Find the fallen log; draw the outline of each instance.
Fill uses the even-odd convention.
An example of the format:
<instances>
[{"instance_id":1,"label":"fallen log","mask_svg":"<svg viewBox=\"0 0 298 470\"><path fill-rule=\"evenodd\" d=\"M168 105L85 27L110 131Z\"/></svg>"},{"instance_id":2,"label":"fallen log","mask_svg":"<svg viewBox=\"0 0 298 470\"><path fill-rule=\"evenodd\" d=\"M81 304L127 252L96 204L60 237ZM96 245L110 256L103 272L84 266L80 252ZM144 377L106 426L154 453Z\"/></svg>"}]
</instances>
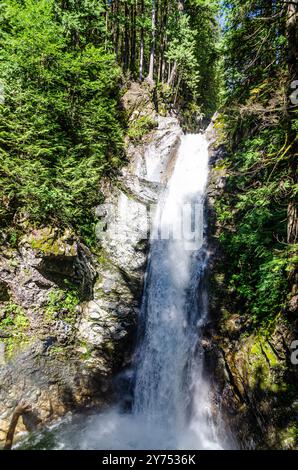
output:
<instances>
[{"instance_id":1,"label":"fallen log","mask_svg":"<svg viewBox=\"0 0 298 470\"><path fill-rule=\"evenodd\" d=\"M31 406L27 403L23 401L22 401L18 403L13 412L9 427L7 432L6 439L4 447L4 450L11 450L13 443L14 436L17 425L20 417L31 409Z\"/></svg>"}]
</instances>

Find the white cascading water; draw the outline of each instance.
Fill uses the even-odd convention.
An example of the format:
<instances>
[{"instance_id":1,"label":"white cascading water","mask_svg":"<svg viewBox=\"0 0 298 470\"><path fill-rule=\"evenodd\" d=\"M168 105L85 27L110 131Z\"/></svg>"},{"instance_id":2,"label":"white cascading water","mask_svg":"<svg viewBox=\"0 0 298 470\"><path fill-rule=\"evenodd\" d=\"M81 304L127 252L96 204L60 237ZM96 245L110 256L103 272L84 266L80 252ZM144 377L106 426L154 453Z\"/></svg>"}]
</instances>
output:
<instances>
[{"instance_id":1,"label":"white cascading water","mask_svg":"<svg viewBox=\"0 0 298 470\"><path fill-rule=\"evenodd\" d=\"M151 244L142 308L142 325L143 333L136 359L136 379L133 412L147 429L151 448L219 448L212 422L208 397L208 387L203 378L202 361L202 353L199 342L200 327L204 324L207 312L206 293L203 287L203 277L207 254L204 245L204 197L208 174L208 142L203 134L183 136L174 171L165 193L158 206L152 231Z\"/></svg>"},{"instance_id":2,"label":"white cascading water","mask_svg":"<svg viewBox=\"0 0 298 470\"><path fill-rule=\"evenodd\" d=\"M203 134L183 136L174 170L166 189L158 204L151 231L150 250L142 304L138 345L134 360L135 370L134 400L131 413L124 413L116 408L94 419L81 445L82 448L112 449L221 449L212 421L208 384L203 376L203 356L200 341L200 329L205 323L207 312L207 295L203 283L207 254L204 244L204 199L208 173L208 142Z\"/></svg>"},{"instance_id":3,"label":"white cascading water","mask_svg":"<svg viewBox=\"0 0 298 470\"><path fill-rule=\"evenodd\" d=\"M203 134L183 136L174 171L165 191L158 204L151 233L150 251L141 311L139 341L134 360L135 376L134 401L130 412L115 408L84 420L84 424L66 423L59 427L59 441L50 445L57 448L122 450L155 449L221 449L212 417L208 383L203 374L203 354L200 342L200 331L206 320L207 312L207 295L204 286L204 272L207 259L207 252L204 242L204 197L208 174L208 142Z\"/></svg>"}]
</instances>

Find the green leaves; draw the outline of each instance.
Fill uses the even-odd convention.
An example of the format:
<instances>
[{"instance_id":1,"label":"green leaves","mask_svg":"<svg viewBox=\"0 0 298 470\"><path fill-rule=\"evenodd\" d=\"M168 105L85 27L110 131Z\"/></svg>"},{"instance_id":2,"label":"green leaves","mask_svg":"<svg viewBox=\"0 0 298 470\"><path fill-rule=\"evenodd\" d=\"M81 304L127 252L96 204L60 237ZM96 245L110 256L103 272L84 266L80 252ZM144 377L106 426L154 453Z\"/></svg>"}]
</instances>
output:
<instances>
[{"instance_id":1,"label":"green leaves","mask_svg":"<svg viewBox=\"0 0 298 470\"><path fill-rule=\"evenodd\" d=\"M174 20L171 26L170 33L168 50L166 56L169 60L177 63L178 69L185 84L189 86L195 98L196 97L199 78L199 64L196 55L196 35L195 31L191 29L189 17L187 15L183 15Z\"/></svg>"},{"instance_id":2,"label":"green leaves","mask_svg":"<svg viewBox=\"0 0 298 470\"><path fill-rule=\"evenodd\" d=\"M102 8L98 8L101 2L86 2L77 10L75 1L70 9L57 12L57 2L50 0L26 0L25 2L9 1L2 11L4 18L1 46L0 79L4 86L5 101L0 106L0 203L1 224L6 225L20 213L26 213L31 220L39 223L51 221L63 225L74 225L80 232L85 232L85 224L91 224L91 208L98 203L100 178L104 175L112 175L121 164L123 139L119 113L119 85L120 72L113 55L106 53L98 41L99 36L95 34L94 39L88 42L86 36L77 43L69 36L70 18L73 29L77 25L80 34L86 35L97 18L100 25ZM91 6L95 7L91 14Z\"/></svg>"},{"instance_id":3,"label":"green leaves","mask_svg":"<svg viewBox=\"0 0 298 470\"><path fill-rule=\"evenodd\" d=\"M245 306L255 322L265 323L269 321L286 308L288 289L288 274L293 268L293 255L290 246L286 244L287 234L286 222L287 218L287 202L294 189L289 180L287 161L279 158L287 144L285 131L280 127L257 132L250 138L242 138L233 153L227 154L226 161L228 172L226 190L216 204L217 219L220 225L219 240L228 257L229 262L225 267L228 283L236 301L241 309ZM226 121L226 128L231 124Z\"/></svg>"},{"instance_id":4,"label":"green leaves","mask_svg":"<svg viewBox=\"0 0 298 470\"><path fill-rule=\"evenodd\" d=\"M274 77L277 70L284 66L287 56L285 25L286 19L286 8L282 9L276 6L275 2L266 0L258 0L254 2L247 0L222 0L224 27L225 74L229 92L233 91L234 96L236 96L242 101L246 99L251 87L261 84L266 77Z\"/></svg>"},{"instance_id":5,"label":"green leaves","mask_svg":"<svg viewBox=\"0 0 298 470\"><path fill-rule=\"evenodd\" d=\"M193 102L199 105L203 114L207 117L211 117L218 108L222 85L220 75L222 71L220 61L220 29L217 20L219 13L219 1L215 0L189 0L185 2L187 17L184 24L181 25L184 36L184 54L187 61L186 72L188 76L187 80L187 84L191 93L185 94L185 100L191 102L191 97ZM180 54L183 55L182 49ZM183 90L182 95L186 92Z\"/></svg>"}]
</instances>

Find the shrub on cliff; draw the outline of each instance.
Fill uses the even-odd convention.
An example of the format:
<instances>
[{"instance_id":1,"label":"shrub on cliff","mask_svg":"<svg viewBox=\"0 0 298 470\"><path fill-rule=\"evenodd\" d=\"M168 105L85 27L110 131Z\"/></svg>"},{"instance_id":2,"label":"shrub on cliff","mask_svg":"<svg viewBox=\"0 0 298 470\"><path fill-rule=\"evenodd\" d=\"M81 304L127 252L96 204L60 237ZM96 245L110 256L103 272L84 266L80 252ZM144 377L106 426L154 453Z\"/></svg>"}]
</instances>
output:
<instances>
[{"instance_id":1,"label":"shrub on cliff","mask_svg":"<svg viewBox=\"0 0 298 470\"><path fill-rule=\"evenodd\" d=\"M71 225L88 238L92 231L92 220L91 209L98 201L99 181L103 175L112 173L121 165L122 131L119 116L118 96L120 71L112 54L108 53L101 44L101 27L103 20L100 11L84 12L88 3L77 12L57 7L57 2L50 0L30 0L22 1L10 0L1 5L2 25L0 39L1 49L0 78L3 95L0 105L0 218L2 227L8 226L24 214L32 221ZM93 26L93 36L89 34Z\"/></svg>"}]
</instances>

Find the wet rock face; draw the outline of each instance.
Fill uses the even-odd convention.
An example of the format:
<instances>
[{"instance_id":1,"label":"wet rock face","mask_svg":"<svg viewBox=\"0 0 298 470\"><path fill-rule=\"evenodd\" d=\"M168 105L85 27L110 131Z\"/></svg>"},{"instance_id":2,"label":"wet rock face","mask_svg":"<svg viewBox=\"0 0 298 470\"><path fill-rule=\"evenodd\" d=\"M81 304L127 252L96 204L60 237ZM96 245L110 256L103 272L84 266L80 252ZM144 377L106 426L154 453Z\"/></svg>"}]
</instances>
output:
<instances>
[{"instance_id":1,"label":"wet rock face","mask_svg":"<svg viewBox=\"0 0 298 470\"><path fill-rule=\"evenodd\" d=\"M214 377L214 392L224 417L224 421L228 423L239 447L246 449L297 449L297 390L298 382L297 365L291 364L291 352L289 348L297 334L297 322L290 326L281 317L269 331L262 328L253 328L237 314L230 314L230 318L219 319L209 326L206 335L209 339L210 348L206 353L207 364Z\"/></svg>"},{"instance_id":2,"label":"wet rock face","mask_svg":"<svg viewBox=\"0 0 298 470\"><path fill-rule=\"evenodd\" d=\"M30 404L31 408L18 423L17 433L34 430L38 426L50 420L55 419L71 410L97 405L101 405L109 401L108 384L104 376L100 376L96 371L92 373L86 369L81 361L75 361L73 357L66 359L64 355L59 356L51 353L50 344L51 338L47 338L49 343L37 341L28 348L20 355L0 369L1 386L0 391L1 404L0 411L0 441L4 441L14 408L22 400Z\"/></svg>"},{"instance_id":3,"label":"wet rock face","mask_svg":"<svg viewBox=\"0 0 298 470\"><path fill-rule=\"evenodd\" d=\"M207 203L210 262L208 271L210 322L205 331L205 356L208 369L213 381L214 402L221 411L224 422L228 424L236 441L234 445L246 449L298 449L297 406L298 366L292 363L291 358L292 352L291 345L298 337L298 324L293 310L290 321L281 314L267 327L254 325L251 320L250 312L234 304L232 294L225 283L225 263L229 262L222 251L218 238L221 228L220 223L216 218L214 203L224 190L227 171L223 164L225 149L216 145L216 134L212 125L209 130L211 142L210 151L210 174Z\"/></svg>"},{"instance_id":4,"label":"wet rock face","mask_svg":"<svg viewBox=\"0 0 298 470\"><path fill-rule=\"evenodd\" d=\"M94 403L102 403L103 389L107 390L108 384L93 371L89 371L79 357L73 350L76 339L81 307L74 305L81 299L90 298L96 274L92 261L92 257L87 248L81 245L74 235L68 232L62 233L48 227L28 233L19 244L18 251L2 247L0 255L0 440L4 441L14 407L23 399L32 406L18 426L17 432L27 429L33 429L36 425L57 417L75 407L86 406L91 402L90 395L94 394L92 399ZM67 288L69 284L74 286L72 291Z\"/></svg>"},{"instance_id":5,"label":"wet rock face","mask_svg":"<svg viewBox=\"0 0 298 470\"><path fill-rule=\"evenodd\" d=\"M1 270L0 275L0 282L7 288L8 299L11 294L15 301L24 308L40 307L47 302L48 289L61 285L67 280L77 285L82 297L91 297L93 282L96 275L89 250L76 239L75 235L66 230L62 235L55 229L46 227L42 229L33 231L23 238L17 250L13 251L3 249L0 255Z\"/></svg>"},{"instance_id":6,"label":"wet rock face","mask_svg":"<svg viewBox=\"0 0 298 470\"><path fill-rule=\"evenodd\" d=\"M95 208L98 219L97 233L98 239L98 249L93 254L83 245L75 234L67 230L62 233L54 227L46 227L28 232L16 250L3 246L0 252L0 442L4 440L14 408L21 399L31 404L31 408L18 423L17 433L32 429L71 410L91 406L101 406L110 402L114 396L112 381L114 375L130 363L141 302L148 247L148 238L152 209L171 172L182 132L176 119L159 117L155 112L149 97L143 96L138 87L134 93L126 97L126 106L133 107L132 113L139 117L140 109L152 114L159 125L143 137L138 144L127 143L127 153L129 164L125 167L116 184L104 183L105 204Z\"/></svg>"},{"instance_id":7,"label":"wet rock face","mask_svg":"<svg viewBox=\"0 0 298 470\"><path fill-rule=\"evenodd\" d=\"M132 166L133 164L137 176L142 180L159 183L165 182L169 176L173 167L182 132L181 128L177 119L175 118L157 116L158 128L153 132L153 136L148 134L146 145L140 158L135 154L135 150L131 148L129 149L132 155Z\"/></svg>"}]
</instances>

